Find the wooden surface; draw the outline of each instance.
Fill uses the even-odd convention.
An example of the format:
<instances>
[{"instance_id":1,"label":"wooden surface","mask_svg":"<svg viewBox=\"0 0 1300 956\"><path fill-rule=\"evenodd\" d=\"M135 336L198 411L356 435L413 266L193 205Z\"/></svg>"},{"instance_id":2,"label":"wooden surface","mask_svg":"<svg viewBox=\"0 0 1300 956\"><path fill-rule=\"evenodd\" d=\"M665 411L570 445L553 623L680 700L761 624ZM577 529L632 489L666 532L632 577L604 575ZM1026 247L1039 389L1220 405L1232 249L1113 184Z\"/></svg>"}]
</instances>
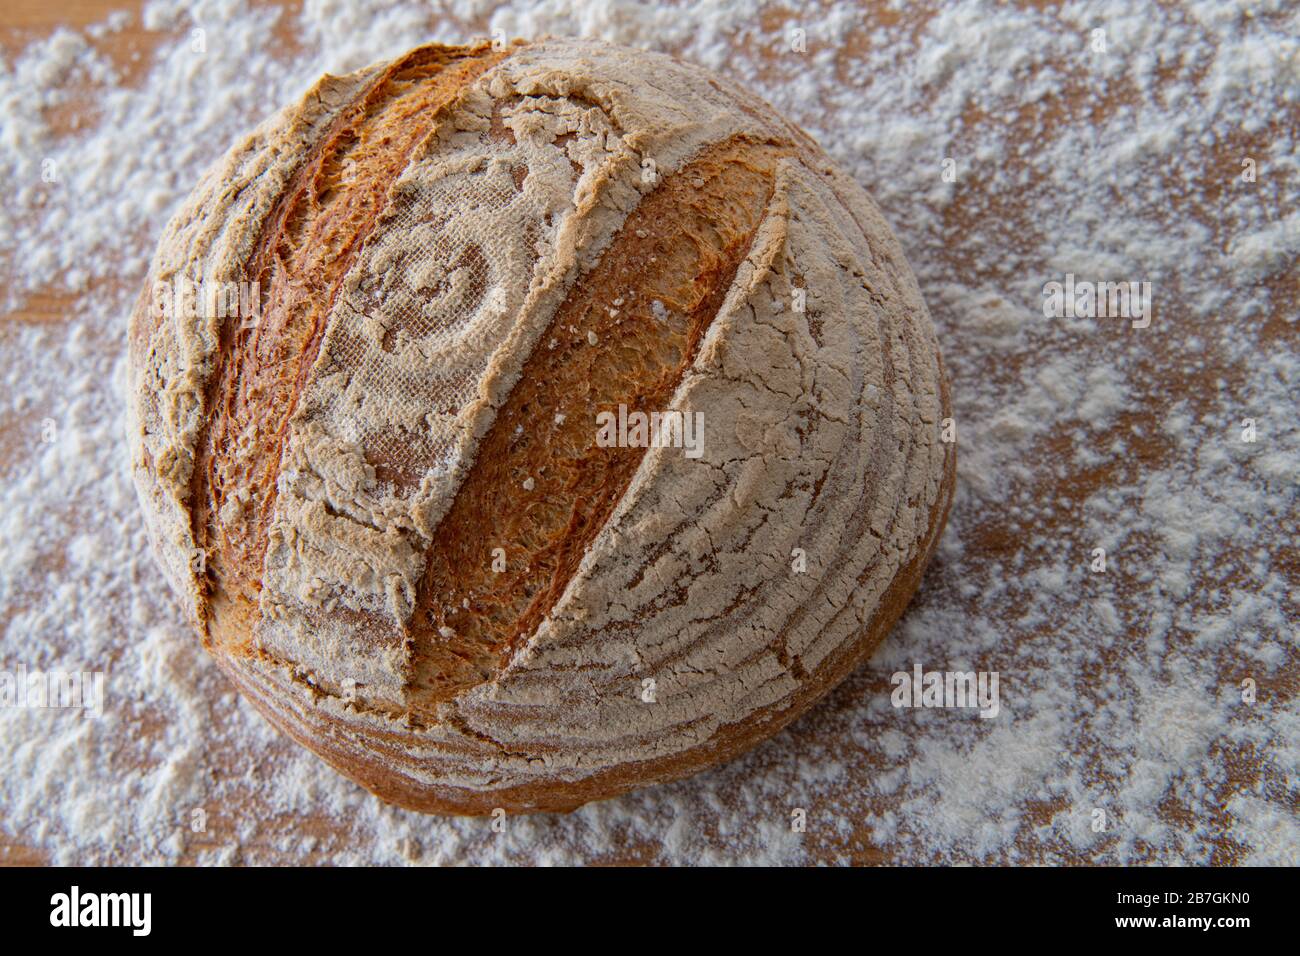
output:
<instances>
[{"instance_id":1,"label":"wooden surface","mask_svg":"<svg viewBox=\"0 0 1300 956\"><path fill-rule=\"evenodd\" d=\"M260 819L255 837L244 840L237 861L326 863L349 838L347 830L324 816L288 820ZM6 0L0 7L0 47L9 58L32 40L46 35L58 25L82 26L102 20L112 9L138 10L140 4L95 0ZM1065 506L1082 504L1099 486L1132 477L1135 471L1166 466L1179 454L1172 444L1156 439L1141 446L1134 456L1101 464L1091 472L1060 483L1049 475L1043 479L1042 494L1059 496ZM97 43L121 70L124 84L139 82L157 36L142 28L137 15L128 28ZM866 693L887 693L876 674L859 674L831 698L820 713L808 716L788 732L812 741L821 729L830 727ZM965 560L996 562L1015 554L1021 545L1013 532L1000 522L991 521L967 535ZM192 860L198 850L228 844L240 819L262 812L251 794L245 804L220 808L212 817L207 833L193 839L184 857ZM978 184L959 194L949 209L947 226L957 235L970 215L987 215L989 209L1005 209L1009 219L1015 218L1014 198L982 195ZM53 290L32 297L21 311L3 321L43 323L63 322L72 299ZM1269 129L1222 144L1215 161L1223 182L1231 182L1238 169L1238 157L1280 133L1281 117ZM1136 427L1158 437L1160 409L1137 408L1125 413L1109 433L1097 435L1098 448ZM27 864L43 862L43 851L5 838L0 817L0 863ZM892 859L865 840L848 840L849 849L825 855L867 864ZM1179 371L1165 368L1157 353L1151 354L1141 370L1154 381L1167 381L1172 388L1187 386ZM1261 317L1263 341L1284 342L1289 332L1282 311ZM1275 280L1276 301L1296 306L1300 278L1294 275ZM1245 754L1221 784L1225 789L1258 773ZM1114 104L1071 102L1069 98L1044 107L1065 116L1079 109L1105 110ZM1293 699L1297 689L1294 668L1281 681L1260 690ZM1235 373L1210 356L1198 375L1206 382ZM654 846L631 844L615 862L653 859ZM977 280L959 245L954 244L950 264L955 273L965 270L972 284ZM1216 862L1233 862L1238 851L1226 836L1214 852ZM1062 435L1043 453L1046 459L1061 458L1068 449L1069 437ZM283 849L286 830L302 835L304 849L287 853ZM1215 194L1210 191L1201 207L1188 209L1190 215L1212 217ZM1280 565L1294 581L1300 580L1300 568L1294 553ZM1191 316L1164 315L1164 320L1182 319L1185 335L1194 332ZM487 33L487 23L466 23L466 35ZM750 769L760 769L766 759L762 753L750 760ZM1038 118L1027 113L1018 120L1029 129ZM1050 819L1053 805L1042 806L1043 820ZM68 109L67 123L75 123L75 109ZM862 808L864 817L880 808ZM994 121L972 115L971 122ZM1178 808L1173 807L1169 818L1177 820ZM860 35L848 43L866 42Z\"/></svg>"}]
</instances>

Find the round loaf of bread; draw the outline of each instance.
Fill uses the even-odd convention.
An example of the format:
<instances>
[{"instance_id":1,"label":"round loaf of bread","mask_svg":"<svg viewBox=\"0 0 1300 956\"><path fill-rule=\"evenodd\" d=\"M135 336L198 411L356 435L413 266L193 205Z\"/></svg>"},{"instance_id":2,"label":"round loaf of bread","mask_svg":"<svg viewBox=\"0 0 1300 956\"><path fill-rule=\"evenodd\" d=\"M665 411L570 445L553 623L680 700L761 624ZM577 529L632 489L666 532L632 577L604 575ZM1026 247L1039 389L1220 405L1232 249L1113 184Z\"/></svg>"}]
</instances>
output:
<instances>
[{"instance_id":1,"label":"round loaf of bread","mask_svg":"<svg viewBox=\"0 0 1300 956\"><path fill-rule=\"evenodd\" d=\"M329 76L238 144L206 175L165 232L130 326L129 427L135 480L156 554L207 648L252 703L275 725L384 799L423 811L476 814L564 809L702 769L776 733L864 660L906 606L940 534L951 498L956 455L941 433L950 402L932 324L900 247L871 199L804 134L756 97L677 59L580 39L427 47L343 77Z\"/></svg>"}]
</instances>

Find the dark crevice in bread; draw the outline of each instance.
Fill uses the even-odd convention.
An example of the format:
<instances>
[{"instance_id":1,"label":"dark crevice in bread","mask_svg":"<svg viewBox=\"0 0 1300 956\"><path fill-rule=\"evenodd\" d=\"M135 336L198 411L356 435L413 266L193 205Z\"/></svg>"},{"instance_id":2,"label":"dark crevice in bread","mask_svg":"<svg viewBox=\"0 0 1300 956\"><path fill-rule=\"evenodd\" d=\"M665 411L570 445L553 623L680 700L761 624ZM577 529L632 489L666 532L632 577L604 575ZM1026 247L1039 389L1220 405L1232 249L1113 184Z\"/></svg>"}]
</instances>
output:
<instances>
[{"instance_id":1,"label":"dark crevice in bread","mask_svg":"<svg viewBox=\"0 0 1300 956\"><path fill-rule=\"evenodd\" d=\"M222 328L218 367L208 387L208 427L199 440L191 496L195 541L207 557L206 590L210 603L209 638L243 644L251 637L276 493L276 485L290 421L324 338L326 323L343 280L387 202L389 190L419 148L433 133L443 109L459 97L465 86L507 55L484 44L474 48L421 47L389 66L344 110L291 181L266 222L244 272L261 286L261 312L254 322L229 322Z\"/></svg>"},{"instance_id":2,"label":"dark crevice in bread","mask_svg":"<svg viewBox=\"0 0 1300 956\"><path fill-rule=\"evenodd\" d=\"M795 152L789 145L737 137L708 147L682 169L665 178L633 211L597 265L579 278L526 362L519 380L481 443L475 461L433 538L410 629L411 670L407 693L413 721L432 714L439 703L492 678L553 607L574 574L582 556L625 493L646 449L597 446L597 413L665 410L745 258L771 198L777 162ZM494 567L494 548L504 550L504 571Z\"/></svg>"}]
</instances>

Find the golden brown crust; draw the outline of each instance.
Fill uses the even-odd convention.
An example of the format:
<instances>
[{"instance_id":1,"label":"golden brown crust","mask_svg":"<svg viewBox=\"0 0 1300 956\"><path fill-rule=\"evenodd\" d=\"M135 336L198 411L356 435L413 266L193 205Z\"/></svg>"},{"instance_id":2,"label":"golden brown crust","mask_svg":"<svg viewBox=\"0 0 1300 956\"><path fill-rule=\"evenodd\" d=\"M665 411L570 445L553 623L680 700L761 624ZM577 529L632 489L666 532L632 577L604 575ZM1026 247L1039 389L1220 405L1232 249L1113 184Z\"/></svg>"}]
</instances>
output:
<instances>
[{"instance_id":1,"label":"golden brown crust","mask_svg":"<svg viewBox=\"0 0 1300 956\"><path fill-rule=\"evenodd\" d=\"M289 424L321 344L327 320L343 279L386 204L391 185L408 165L412 154L434 130L441 110L458 97L465 86L507 55L483 44L465 48L423 46L392 63L339 115L306 164L296 173L264 227L244 272L264 296L256 322L230 322L223 327L219 366L209 388L209 425L199 443L193 494L196 545L209 555L206 589L221 619L208 632L222 636L231 651L247 649L251 637L281 463Z\"/></svg>"},{"instance_id":2,"label":"golden brown crust","mask_svg":"<svg viewBox=\"0 0 1300 956\"><path fill-rule=\"evenodd\" d=\"M221 325L217 319L160 308L157 292L179 282L234 282L242 278L256 241L288 187L342 111L355 100L379 71L373 67L343 77L325 76L299 101L269 118L209 170L162 235L146 285L133 310L129 327L129 379L128 428L136 483L151 540L164 571L192 622L201 627L207 613L201 586L204 551L194 542L192 489L197 445L207 426L207 392L220 358Z\"/></svg>"},{"instance_id":3,"label":"golden brown crust","mask_svg":"<svg viewBox=\"0 0 1300 956\"><path fill-rule=\"evenodd\" d=\"M664 181L635 208L597 266L580 279L558 311L480 447L476 462L435 534L410 630L413 649L410 705L415 714L429 715L437 704L495 676L556 603L591 542L625 492L646 448L599 447L595 424L600 413L655 412L666 408L732 282L770 199L776 161L794 154L792 147L737 138L712 146Z\"/></svg>"}]
</instances>

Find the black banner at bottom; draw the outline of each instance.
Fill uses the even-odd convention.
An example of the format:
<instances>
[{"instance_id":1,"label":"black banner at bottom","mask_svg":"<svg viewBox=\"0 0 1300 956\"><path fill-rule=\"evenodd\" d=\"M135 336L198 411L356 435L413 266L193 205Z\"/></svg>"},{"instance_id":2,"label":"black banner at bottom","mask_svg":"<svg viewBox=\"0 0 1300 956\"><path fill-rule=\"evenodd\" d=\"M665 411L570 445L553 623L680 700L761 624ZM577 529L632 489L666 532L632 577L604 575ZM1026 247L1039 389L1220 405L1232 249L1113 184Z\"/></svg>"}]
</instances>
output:
<instances>
[{"instance_id":1,"label":"black banner at bottom","mask_svg":"<svg viewBox=\"0 0 1300 956\"><path fill-rule=\"evenodd\" d=\"M688 918L694 926L709 927L731 946L749 936L761 942L772 922L815 921L821 934L834 922L869 939L888 926L912 936L981 927L1002 937L1018 926L1038 932L1046 919L1067 939L1194 933L1229 944L1256 929L1289 929L1294 917L1282 912L1290 871L1259 869L901 869L792 871L750 870L725 873L579 870L541 875L528 870L428 871L369 869L0 869L0 909L7 927L24 940L30 934L77 935L80 944L94 936L129 944L138 941L297 943L315 936L332 945L369 942L446 921L483 922L495 945L515 927L533 939L549 923L562 920L566 937L577 930L595 940L668 941L681 930L672 923Z\"/></svg>"}]
</instances>

